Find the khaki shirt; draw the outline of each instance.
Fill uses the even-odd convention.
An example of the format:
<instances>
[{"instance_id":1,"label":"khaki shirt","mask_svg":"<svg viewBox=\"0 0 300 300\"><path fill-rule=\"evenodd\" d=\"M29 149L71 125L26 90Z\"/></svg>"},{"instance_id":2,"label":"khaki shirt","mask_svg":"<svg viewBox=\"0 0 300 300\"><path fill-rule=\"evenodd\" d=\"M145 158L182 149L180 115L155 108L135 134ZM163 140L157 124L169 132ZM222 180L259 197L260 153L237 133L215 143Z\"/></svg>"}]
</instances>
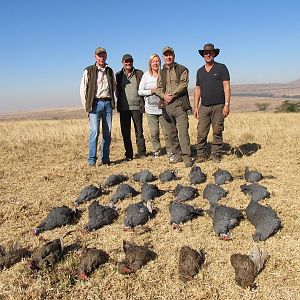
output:
<instances>
[{"instance_id":1,"label":"khaki shirt","mask_svg":"<svg viewBox=\"0 0 300 300\"><path fill-rule=\"evenodd\" d=\"M186 70L181 74L179 83L177 83L177 78L174 66L171 66L171 68L165 67L167 69L166 84L166 89L165 93L167 94L171 94L171 96L175 98L180 94L188 87L189 79L189 77L188 70ZM157 82L157 88L155 92L155 94L161 98L162 99L164 98L164 94L162 86L161 73L160 71Z\"/></svg>"}]
</instances>

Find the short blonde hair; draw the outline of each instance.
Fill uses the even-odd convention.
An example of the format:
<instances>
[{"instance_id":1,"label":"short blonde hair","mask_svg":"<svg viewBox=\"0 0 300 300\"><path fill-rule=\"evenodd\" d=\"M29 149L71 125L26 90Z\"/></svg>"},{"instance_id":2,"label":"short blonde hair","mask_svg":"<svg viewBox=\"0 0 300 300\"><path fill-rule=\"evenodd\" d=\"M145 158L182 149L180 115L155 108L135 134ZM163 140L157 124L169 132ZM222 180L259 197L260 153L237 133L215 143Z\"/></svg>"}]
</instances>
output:
<instances>
[{"instance_id":1,"label":"short blonde hair","mask_svg":"<svg viewBox=\"0 0 300 300\"><path fill-rule=\"evenodd\" d=\"M161 64L161 60L158 54L152 54L149 59L148 65L149 67L149 72L151 75L152 77L153 73L152 71L151 64L152 60L157 57L159 60L159 69L160 71Z\"/></svg>"}]
</instances>

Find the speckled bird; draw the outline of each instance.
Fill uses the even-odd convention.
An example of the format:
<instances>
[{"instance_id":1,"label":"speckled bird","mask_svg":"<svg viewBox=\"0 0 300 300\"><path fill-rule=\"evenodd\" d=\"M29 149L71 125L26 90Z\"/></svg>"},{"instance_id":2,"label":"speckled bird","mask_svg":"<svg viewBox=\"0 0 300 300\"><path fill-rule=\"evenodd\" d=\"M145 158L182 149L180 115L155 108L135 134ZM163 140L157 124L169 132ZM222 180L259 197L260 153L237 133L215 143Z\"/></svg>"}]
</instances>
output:
<instances>
[{"instance_id":1,"label":"speckled bird","mask_svg":"<svg viewBox=\"0 0 300 300\"><path fill-rule=\"evenodd\" d=\"M90 231L98 229L106 225L111 225L114 221L114 220L118 218L118 213L115 208L110 208L112 207L100 205L97 201L93 201L90 205L88 209L89 220L85 228L88 231Z\"/></svg>"},{"instance_id":2,"label":"speckled bird","mask_svg":"<svg viewBox=\"0 0 300 300\"><path fill-rule=\"evenodd\" d=\"M75 205L78 205L97 198L102 194L102 190L100 184L99 187L92 185L90 185L86 187L80 192L79 196L74 202Z\"/></svg>"},{"instance_id":3,"label":"speckled bird","mask_svg":"<svg viewBox=\"0 0 300 300\"><path fill-rule=\"evenodd\" d=\"M198 250L200 251L195 250L188 246L183 246L180 248L179 257L179 265L178 263L179 271L179 279L185 282L193 279L193 277L197 275L199 271L205 260L205 255L203 251L204 250Z\"/></svg>"},{"instance_id":4,"label":"speckled bird","mask_svg":"<svg viewBox=\"0 0 300 300\"><path fill-rule=\"evenodd\" d=\"M134 273L138 270L140 269L150 261L155 259L157 255L156 254L155 252L149 249L149 246L145 245L141 246L125 241L123 241L123 249L125 253L125 259L119 263L118 264L118 271L119 273L124 275Z\"/></svg>"},{"instance_id":5,"label":"speckled bird","mask_svg":"<svg viewBox=\"0 0 300 300\"><path fill-rule=\"evenodd\" d=\"M271 197L270 196L270 194L265 186L263 186L257 183L254 183L250 184L245 184L240 186L242 192L246 195L250 196L252 201L256 201L257 202L263 199Z\"/></svg>"},{"instance_id":6,"label":"speckled bird","mask_svg":"<svg viewBox=\"0 0 300 300\"><path fill-rule=\"evenodd\" d=\"M65 206L52 208L47 216L34 230L34 234L37 235L44 231L51 230L70 224L74 223L78 218L79 216L79 211L75 209L72 209L64 205Z\"/></svg>"},{"instance_id":7,"label":"speckled bird","mask_svg":"<svg viewBox=\"0 0 300 300\"><path fill-rule=\"evenodd\" d=\"M246 213L247 217L251 224L255 226L255 232L253 235L253 241L263 241L276 233L281 227L281 221L276 212L270 207L264 206L254 201L250 201L250 202L246 209Z\"/></svg>"},{"instance_id":8,"label":"speckled bird","mask_svg":"<svg viewBox=\"0 0 300 300\"><path fill-rule=\"evenodd\" d=\"M227 196L227 190L226 192L223 188L216 184L209 184L204 188L203 193L203 198L208 200L210 204L214 204L221 199Z\"/></svg>"},{"instance_id":9,"label":"speckled bird","mask_svg":"<svg viewBox=\"0 0 300 300\"><path fill-rule=\"evenodd\" d=\"M257 276L263 268L268 256L264 250L261 250L256 244L251 251L250 255L245 255L238 253L232 254L230 258L231 265L232 265L235 271L235 280L237 284L241 287L245 289L249 287L252 288L255 286L254 281Z\"/></svg>"},{"instance_id":10,"label":"speckled bird","mask_svg":"<svg viewBox=\"0 0 300 300\"><path fill-rule=\"evenodd\" d=\"M244 177L246 181L247 182L248 182L252 183L257 182L263 179L263 177L261 173L255 170L250 171L247 165L245 168Z\"/></svg>"},{"instance_id":11,"label":"speckled bird","mask_svg":"<svg viewBox=\"0 0 300 300\"><path fill-rule=\"evenodd\" d=\"M104 251L99 249L93 248L84 248L82 252L82 254L78 268L78 272L79 278L83 280L87 280L89 275L92 273L103 264L105 264L109 259L109 255Z\"/></svg>"},{"instance_id":12,"label":"speckled bird","mask_svg":"<svg viewBox=\"0 0 300 300\"><path fill-rule=\"evenodd\" d=\"M218 168L219 169L215 172L213 174L215 180L215 184L220 185L225 184L225 183L233 181L233 177L232 176L229 172L229 171Z\"/></svg>"},{"instance_id":13,"label":"speckled bird","mask_svg":"<svg viewBox=\"0 0 300 300\"><path fill-rule=\"evenodd\" d=\"M195 165L191 168L191 169L188 176L191 184L198 184L203 183L205 182L207 177L206 174L204 174L199 166Z\"/></svg>"}]
</instances>

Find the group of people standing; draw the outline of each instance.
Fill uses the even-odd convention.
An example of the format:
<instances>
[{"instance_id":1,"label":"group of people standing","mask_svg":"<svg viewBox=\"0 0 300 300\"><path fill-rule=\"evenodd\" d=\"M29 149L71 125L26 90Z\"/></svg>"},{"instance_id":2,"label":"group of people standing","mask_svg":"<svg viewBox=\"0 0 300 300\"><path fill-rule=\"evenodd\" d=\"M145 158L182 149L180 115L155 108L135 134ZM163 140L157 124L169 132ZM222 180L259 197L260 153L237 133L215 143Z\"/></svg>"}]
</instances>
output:
<instances>
[{"instance_id":1,"label":"group of people standing","mask_svg":"<svg viewBox=\"0 0 300 300\"><path fill-rule=\"evenodd\" d=\"M188 111L192 110L188 94L189 72L186 67L175 62L175 53L172 47L166 46L161 53L165 64L161 67L160 55L154 54L149 57L149 70L144 73L133 65L133 57L129 54L123 55L122 60L123 67L115 76L113 70L106 64L107 52L102 46L95 49L95 64L85 68L80 87L80 95L83 106L88 115L90 127L88 165L95 166L97 159L97 147L101 121L102 127L101 164L110 164L110 153L112 118L112 112L115 107L120 114L120 124L125 150L125 160L129 161L135 158L140 158L146 155L146 145L143 130L143 114L146 113L152 144L154 158L164 154L160 140L160 126L164 136L166 152L170 158L170 162L175 163L183 161L186 167L192 166L194 162L191 152L189 133ZM194 116L198 119L197 134L197 153L196 162L203 162L210 159L217 161L221 159L223 140L224 120L229 114L231 92L230 87L230 76L226 66L213 60L221 51L212 44L205 44L203 49L198 52L204 58L205 64L197 71L196 84L194 95ZM131 119L133 122L136 138L137 153L134 155L131 138ZM210 158L207 147L207 137L212 125L213 137Z\"/></svg>"}]
</instances>

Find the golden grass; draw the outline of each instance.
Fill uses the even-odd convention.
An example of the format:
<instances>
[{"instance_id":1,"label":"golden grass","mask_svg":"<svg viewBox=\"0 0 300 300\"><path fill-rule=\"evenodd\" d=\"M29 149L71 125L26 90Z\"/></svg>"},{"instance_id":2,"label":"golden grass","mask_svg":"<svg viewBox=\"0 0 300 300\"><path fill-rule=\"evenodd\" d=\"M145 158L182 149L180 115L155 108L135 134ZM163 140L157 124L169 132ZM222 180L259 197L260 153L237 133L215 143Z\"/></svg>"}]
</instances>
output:
<instances>
[{"instance_id":1,"label":"golden grass","mask_svg":"<svg viewBox=\"0 0 300 300\"><path fill-rule=\"evenodd\" d=\"M278 213L284 225L283 229L274 236L258 244L271 255L265 268L256 280L258 288L254 290L243 290L234 283L234 272L229 260L231 254L237 252L248 253L253 244L252 237L255 228L246 220L233 230L233 242L219 241L214 234L211 219L206 215L182 226L182 232L173 231L169 224L168 202L173 198L169 192L154 202L158 212L157 216L148 223L152 231L143 235L122 231L123 213L129 203L136 202L138 198L124 200L120 205L120 217L114 224L86 235L81 230L87 221L87 204L80 206L84 213L78 224L43 233L45 239L55 239L71 229L76 231L65 240L68 245L78 239L85 245L98 247L108 252L113 260L120 261L123 257L121 240L126 239L139 244L150 242L158 257L132 276L122 276L117 272L115 264L111 262L98 269L87 282L79 282L75 277L79 255L78 251L71 253L53 269L34 273L28 270L26 260L0 273L0 299L223 299L300 299L300 257L299 210L300 119L298 114L244 113L232 113L226 121L224 139L233 148L248 143L258 143L262 148L250 156L226 155L219 166L228 170L235 176L242 175L245 166L258 169L265 175L273 175L276 179L263 179L262 184L267 186L272 197L261 202L271 205ZM103 182L109 174L122 172L129 175L147 167L156 175L170 167L178 169L181 180L162 184L155 182L163 189L173 189L177 183L188 184L188 169L181 163L171 167L166 156L155 159L150 157L125 163L120 162L124 154L117 115L113 121L113 140L111 150L113 165L90 168L86 165L88 130L87 119L68 120L0 122L0 206L0 244L5 245L17 240L24 246L33 249L43 243L39 238L33 237L31 231L53 206L70 205L82 188L91 183ZM185 284L178 280L177 262L179 250L182 245L188 245L194 248L204 248L206 255L205 265L194 280ZM239 186L245 182L241 179L236 179L223 187L230 192L228 197L220 202L239 208L245 208L249 200L240 190ZM208 177L207 183L213 181L212 173L219 167L217 163L207 162L200 165ZM196 119L190 117L190 132L192 145L196 143ZM207 210L208 203L201 196L190 203ZM152 150L146 123L145 132L148 150ZM100 202L107 203L111 195L104 195L99 198ZM202 184L197 186L201 195L206 184ZM129 183L139 190L139 185L130 179Z\"/></svg>"}]
</instances>

